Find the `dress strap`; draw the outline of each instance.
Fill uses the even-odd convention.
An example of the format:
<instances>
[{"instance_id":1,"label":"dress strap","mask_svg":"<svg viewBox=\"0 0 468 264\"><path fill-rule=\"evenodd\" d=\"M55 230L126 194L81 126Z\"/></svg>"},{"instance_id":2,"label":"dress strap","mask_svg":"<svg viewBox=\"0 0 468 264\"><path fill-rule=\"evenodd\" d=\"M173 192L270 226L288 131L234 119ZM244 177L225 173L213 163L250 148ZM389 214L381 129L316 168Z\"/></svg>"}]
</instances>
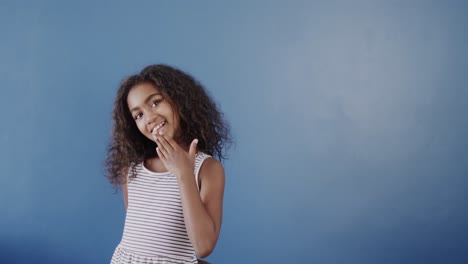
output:
<instances>
[{"instance_id":1,"label":"dress strap","mask_svg":"<svg viewBox=\"0 0 468 264\"><path fill-rule=\"evenodd\" d=\"M197 152L195 160L195 174L196 184L199 191L200 191L199 182L199 172L202 165L204 161L208 158L213 157L209 155L202 152Z\"/></svg>"}]
</instances>

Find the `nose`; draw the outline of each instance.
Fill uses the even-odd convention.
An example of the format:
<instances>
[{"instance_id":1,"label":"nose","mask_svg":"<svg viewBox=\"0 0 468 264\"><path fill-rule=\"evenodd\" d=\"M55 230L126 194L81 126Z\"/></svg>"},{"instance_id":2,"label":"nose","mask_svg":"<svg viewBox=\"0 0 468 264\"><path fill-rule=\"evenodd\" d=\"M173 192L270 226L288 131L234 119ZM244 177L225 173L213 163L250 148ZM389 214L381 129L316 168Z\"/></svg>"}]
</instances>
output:
<instances>
[{"instance_id":1,"label":"nose","mask_svg":"<svg viewBox=\"0 0 468 264\"><path fill-rule=\"evenodd\" d=\"M150 125L156 122L157 118L155 117L148 117L146 123L146 125Z\"/></svg>"},{"instance_id":2,"label":"nose","mask_svg":"<svg viewBox=\"0 0 468 264\"><path fill-rule=\"evenodd\" d=\"M152 111L147 111L147 113L145 113L146 118L145 119L147 125L149 125L157 120L157 114Z\"/></svg>"}]
</instances>

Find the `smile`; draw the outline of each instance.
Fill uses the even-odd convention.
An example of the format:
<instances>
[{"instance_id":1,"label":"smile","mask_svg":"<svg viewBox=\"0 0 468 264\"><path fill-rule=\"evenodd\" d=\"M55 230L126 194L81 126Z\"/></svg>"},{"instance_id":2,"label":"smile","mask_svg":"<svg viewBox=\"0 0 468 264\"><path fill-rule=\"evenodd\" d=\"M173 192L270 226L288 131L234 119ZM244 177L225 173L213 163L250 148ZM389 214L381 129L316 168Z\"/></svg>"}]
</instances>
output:
<instances>
[{"instance_id":1,"label":"smile","mask_svg":"<svg viewBox=\"0 0 468 264\"><path fill-rule=\"evenodd\" d=\"M164 121L162 122L155 127L151 130L151 134L153 134L154 131L160 132L158 131L163 128L167 122L165 121Z\"/></svg>"}]
</instances>

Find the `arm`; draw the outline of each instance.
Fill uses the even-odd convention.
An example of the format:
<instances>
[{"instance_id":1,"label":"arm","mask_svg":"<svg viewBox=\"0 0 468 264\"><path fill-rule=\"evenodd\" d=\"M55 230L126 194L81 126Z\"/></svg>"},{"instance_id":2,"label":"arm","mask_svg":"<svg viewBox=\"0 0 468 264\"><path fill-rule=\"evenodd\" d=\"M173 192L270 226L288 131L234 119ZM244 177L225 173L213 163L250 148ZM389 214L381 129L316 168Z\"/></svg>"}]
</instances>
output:
<instances>
[{"instance_id":1,"label":"arm","mask_svg":"<svg viewBox=\"0 0 468 264\"><path fill-rule=\"evenodd\" d=\"M222 204L224 189L224 169L220 162L213 158L206 159L200 168L199 175L201 186L200 193L197 187L194 172L197 139L194 139L188 148L188 152L177 144L172 138L164 136L162 132L158 135L154 135L158 146L156 150L159 156L168 170L176 175L180 194L184 219L188 235L193 245L197 255L202 258L206 257L212 253L218 238L221 224L222 214Z\"/></svg>"},{"instance_id":2,"label":"arm","mask_svg":"<svg viewBox=\"0 0 468 264\"><path fill-rule=\"evenodd\" d=\"M218 239L220 231L222 219L222 209L225 179L224 169L221 163L213 158L209 158L204 161L199 172L199 180L201 184L201 188L199 193L193 173L178 178L180 192L181 196L184 219L188 235L198 256L204 258L210 255L214 248Z\"/></svg>"}]
</instances>

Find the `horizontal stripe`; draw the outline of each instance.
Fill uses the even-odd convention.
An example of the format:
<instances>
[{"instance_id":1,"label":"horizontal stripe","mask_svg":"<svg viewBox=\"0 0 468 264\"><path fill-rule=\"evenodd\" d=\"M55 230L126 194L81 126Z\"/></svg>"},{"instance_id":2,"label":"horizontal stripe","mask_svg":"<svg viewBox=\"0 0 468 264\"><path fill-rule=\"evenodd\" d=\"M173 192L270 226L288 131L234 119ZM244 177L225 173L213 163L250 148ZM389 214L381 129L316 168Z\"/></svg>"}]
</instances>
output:
<instances>
[{"instance_id":1,"label":"horizontal stripe","mask_svg":"<svg viewBox=\"0 0 468 264\"><path fill-rule=\"evenodd\" d=\"M126 237L127 241L140 242L144 243L146 245L154 245L168 248L169 249L175 250L179 250L182 252L187 251L191 251L193 248L191 244L192 243L182 243L172 240L171 239L168 243L167 241L168 240L163 238L165 237L147 236L143 236L136 234L127 235Z\"/></svg>"},{"instance_id":2,"label":"horizontal stripe","mask_svg":"<svg viewBox=\"0 0 468 264\"><path fill-rule=\"evenodd\" d=\"M122 239L122 244L126 247L130 248L137 253L149 255L160 255L169 254L179 256L186 258L186 257L190 258L194 252L190 250L180 250L176 248L166 246L162 243L158 244L149 244L146 242L142 242L131 238L127 236Z\"/></svg>"},{"instance_id":3,"label":"horizontal stripe","mask_svg":"<svg viewBox=\"0 0 468 264\"><path fill-rule=\"evenodd\" d=\"M174 175L169 173L165 174L153 173L144 168L141 163L135 167L136 171L136 178L130 178L127 183L128 193L128 205L123 234L121 242L113 254L119 254L121 256L114 255L113 258L117 263L140 263L138 262L122 262L130 259L134 260L151 259L145 256L168 257L173 257L174 263L180 263L180 259L183 258L185 263L196 263L195 251L187 233L184 218L179 187L177 179ZM198 184L198 173L202 163L210 156L200 152L196 155L194 175ZM117 262L117 258L121 258L121 262Z\"/></svg>"},{"instance_id":4,"label":"horizontal stripe","mask_svg":"<svg viewBox=\"0 0 468 264\"><path fill-rule=\"evenodd\" d=\"M156 226L165 226L169 227L178 228L181 232L185 231L185 223L180 219L173 219L168 217L162 216L155 217L154 220L150 219L147 220L141 217L137 216L129 216L125 223L128 224L137 224L146 226L149 228Z\"/></svg>"},{"instance_id":5,"label":"horizontal stripe","mask_svg":"<svg viewBox=\"0 0 468 264\"><path fill-rule=\"evenodd\" d=\"M134 226L128 225L126 228L125 232L140 233L147 233L147 234L156 236L160 234L164 234L171 237L178 241L185 242L190 241L186 233L180 232L179 230L175 230L163 227L153 227L151 231L147 229L142 228L138 226Z\"/></svg>"}]
</instances>

